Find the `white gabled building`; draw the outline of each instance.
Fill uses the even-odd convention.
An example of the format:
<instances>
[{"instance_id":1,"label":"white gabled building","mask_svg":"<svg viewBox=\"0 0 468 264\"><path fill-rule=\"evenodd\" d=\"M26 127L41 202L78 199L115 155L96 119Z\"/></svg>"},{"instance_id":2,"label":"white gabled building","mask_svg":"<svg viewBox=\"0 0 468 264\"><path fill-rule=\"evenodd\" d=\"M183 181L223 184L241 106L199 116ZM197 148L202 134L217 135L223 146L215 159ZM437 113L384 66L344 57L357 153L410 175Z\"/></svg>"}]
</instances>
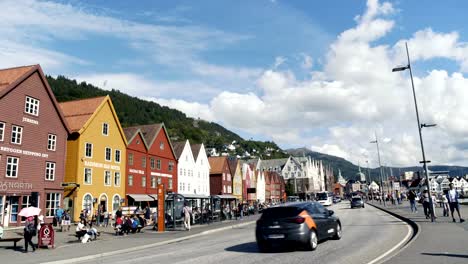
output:
<instances>
[{"instance_id":1,"label":"white gabled building","mask_svg":"<svg viewBox=\"0 0 468 264\"><path fill-rule=\"evenodd\" d=\"M256 191L257 189L257 199L260 203L264 203L265 201L265 176L264 172L260 170L256 170L257 174Z\"/></svg>"},{"instance_id":2,"label":"white gabled building","mask_svg":"<svg viewBox=\"0 0 468 264\"><path fill-rule=\"evenodd\" d=\"M195 162L188 139L184 142L175 142L171 145L173 145L174 152L178 161L178 185L177 192L183 195L186 194L192 194L196 193L196 189L195 172Z\"/></svg>"},{"instance_id":3,"label":"white gabled building","mask_svg":"<svg viewBox=\"0 0 468 264\"><path fill-rule=\"evenodd\" d=\"M195 179L194 183L196 187L196 194L202 194L200 195L210 196L210 166L204 144L192 144L191 148L195 161Z\"/></svg>"}]
</instances>

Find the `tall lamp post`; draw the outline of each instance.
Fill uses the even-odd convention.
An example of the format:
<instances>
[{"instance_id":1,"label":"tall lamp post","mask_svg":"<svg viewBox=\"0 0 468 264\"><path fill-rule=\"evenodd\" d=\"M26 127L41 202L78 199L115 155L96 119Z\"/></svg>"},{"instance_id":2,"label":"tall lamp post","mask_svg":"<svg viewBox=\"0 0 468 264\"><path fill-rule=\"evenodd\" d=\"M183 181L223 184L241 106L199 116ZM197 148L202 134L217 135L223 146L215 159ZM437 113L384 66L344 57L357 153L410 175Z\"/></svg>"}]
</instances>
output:
<instances>
[{"instance_id":1,"label":"tall lamp post","mask_svg":"<svg viewBox=\"0 0 468 264\"><path fill-rule=\"evenodd\" d=\"M382 169L380 157L380 154L378 142L377 136L375 133L375 140L370 142L371 143L375 143L377 147L378 160L379 164L380 175L381 191L380 189L382 199L384 204L384 206L386 206L386 202L385 198L383 194L383 182Z\"/></svg>"},{"instance_id":2,"label":"tall lamp post","mask_svg":"<svg viewBox=\"0 0 468 264\"><path fill-rule=\"evenodd\" d=\"M405 42L408 63L406 66L402 66L398 67L392 69L392 73L393 72L403 71L408 69L410 73L411 82L414 101L417 121L419 135L422 154L423 161L420 163L423 163L423 167L425 172L426 180L426 186L428 191L429 201L429 206L431 214L431 221L434 222L435 220L433 208L433 203L430 191L429 176L427 165L428 161L426 161L425 153L424 148L422 136L422 127L431 127L436 125L420 124L420 121L418 109L416 96L413 78L409 55L408 46Z\"/></svg>"}]
</instances>

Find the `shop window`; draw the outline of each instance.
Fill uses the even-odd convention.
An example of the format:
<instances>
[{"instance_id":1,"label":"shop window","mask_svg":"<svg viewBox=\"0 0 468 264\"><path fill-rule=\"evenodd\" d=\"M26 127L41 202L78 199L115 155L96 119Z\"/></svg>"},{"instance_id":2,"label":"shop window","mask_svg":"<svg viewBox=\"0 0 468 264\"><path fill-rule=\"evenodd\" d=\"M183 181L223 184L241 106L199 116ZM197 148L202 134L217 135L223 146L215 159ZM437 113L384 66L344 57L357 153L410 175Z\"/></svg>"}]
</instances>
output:
<instances>
[{"instance_id":1,"label":"shop window","mask_svg":"<svg viewBox=\"0 0 468 264\"><path fill-rule=\"evenodd\" d=\"M10 214L10 222L16 222L18 221L19 205L19 197L17 196L13 196L9 198L10 202L11 209Z\"/></svg>"},{"instance_id":2,"label":"shop window","mask_svg":"<svg viewBox=\"0 0 468 264\"><path fill-rule=\"evenodd\" d=\"M171 179L169 179L168 184L168 189L172 189L173 187L173 180Z\"/></svg>"},{"instance_id":3,"label":"shop window","mask_svg":"<svg viewBox=\"0 0 468 264\"><path fill-rule=\"evenodd\" d=\"M60 193L47 193L46 196L46 217L50 217L55 216L55 213L58 208L59 208L60 204Z\"/></svg>"},{"instance_id":4,"label":"shop window","mask_svg":"<svg viewBox=\"0 0 468 264\"><path fill-rule=\"evenodd\" d=\"M151 188L156 188L156 178L157 177L153 176L151 178Z\"/></svg>"}]
</instances>

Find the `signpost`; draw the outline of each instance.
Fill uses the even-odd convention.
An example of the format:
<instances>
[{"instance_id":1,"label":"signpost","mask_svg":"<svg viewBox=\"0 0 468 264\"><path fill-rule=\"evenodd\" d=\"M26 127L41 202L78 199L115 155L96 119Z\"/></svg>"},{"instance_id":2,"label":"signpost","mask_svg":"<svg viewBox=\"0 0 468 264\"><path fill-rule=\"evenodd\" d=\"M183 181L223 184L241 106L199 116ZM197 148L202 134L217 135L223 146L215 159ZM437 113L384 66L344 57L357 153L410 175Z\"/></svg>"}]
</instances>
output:
<instances>
[{"instance_id":1,"label":"signpost","mask_svg":"<svg viewBox=\"0 0 468 264\"><path fill-rule=\"evenodd\" d=\"M38 248L46 247L48 248L52 247L53 249L55 246L54 241L55 233L53 228L51 224L43 224L40 229L39 233L38 244Z\"/></svg>"},{"instance_id":2,"label":"signpost","mask_svg":"<svg viewBox=\"0 0 468 264\"><path fill-rule=\"evenodd\" d=\"M158 206L157 210L158 218L158 232L164 232L165 230L165 194L164 185L160 184L157 188L157 194Z\"/></svg>"}]
</instances>

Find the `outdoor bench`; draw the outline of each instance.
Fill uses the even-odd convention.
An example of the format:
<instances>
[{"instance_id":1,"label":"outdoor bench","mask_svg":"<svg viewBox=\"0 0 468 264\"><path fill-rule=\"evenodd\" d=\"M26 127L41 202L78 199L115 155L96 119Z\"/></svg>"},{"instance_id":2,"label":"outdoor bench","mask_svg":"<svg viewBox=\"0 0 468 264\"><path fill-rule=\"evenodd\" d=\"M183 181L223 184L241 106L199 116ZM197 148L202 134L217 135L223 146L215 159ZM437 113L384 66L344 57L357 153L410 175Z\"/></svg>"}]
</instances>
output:
<instances>
[{"instance_id":1,"label":"outdoor bench","mask_svg":"<svg viewBox=\"0 0 468 264\"><path fill-rule=\"evenodd\" d=\"M18 242L24 238L20 237L15 237L13 238L6 238L0 239L0 242L13 242L14 244L14 248L18 247L17 246L17 242Z\"/></svg>"}]
</instances>

